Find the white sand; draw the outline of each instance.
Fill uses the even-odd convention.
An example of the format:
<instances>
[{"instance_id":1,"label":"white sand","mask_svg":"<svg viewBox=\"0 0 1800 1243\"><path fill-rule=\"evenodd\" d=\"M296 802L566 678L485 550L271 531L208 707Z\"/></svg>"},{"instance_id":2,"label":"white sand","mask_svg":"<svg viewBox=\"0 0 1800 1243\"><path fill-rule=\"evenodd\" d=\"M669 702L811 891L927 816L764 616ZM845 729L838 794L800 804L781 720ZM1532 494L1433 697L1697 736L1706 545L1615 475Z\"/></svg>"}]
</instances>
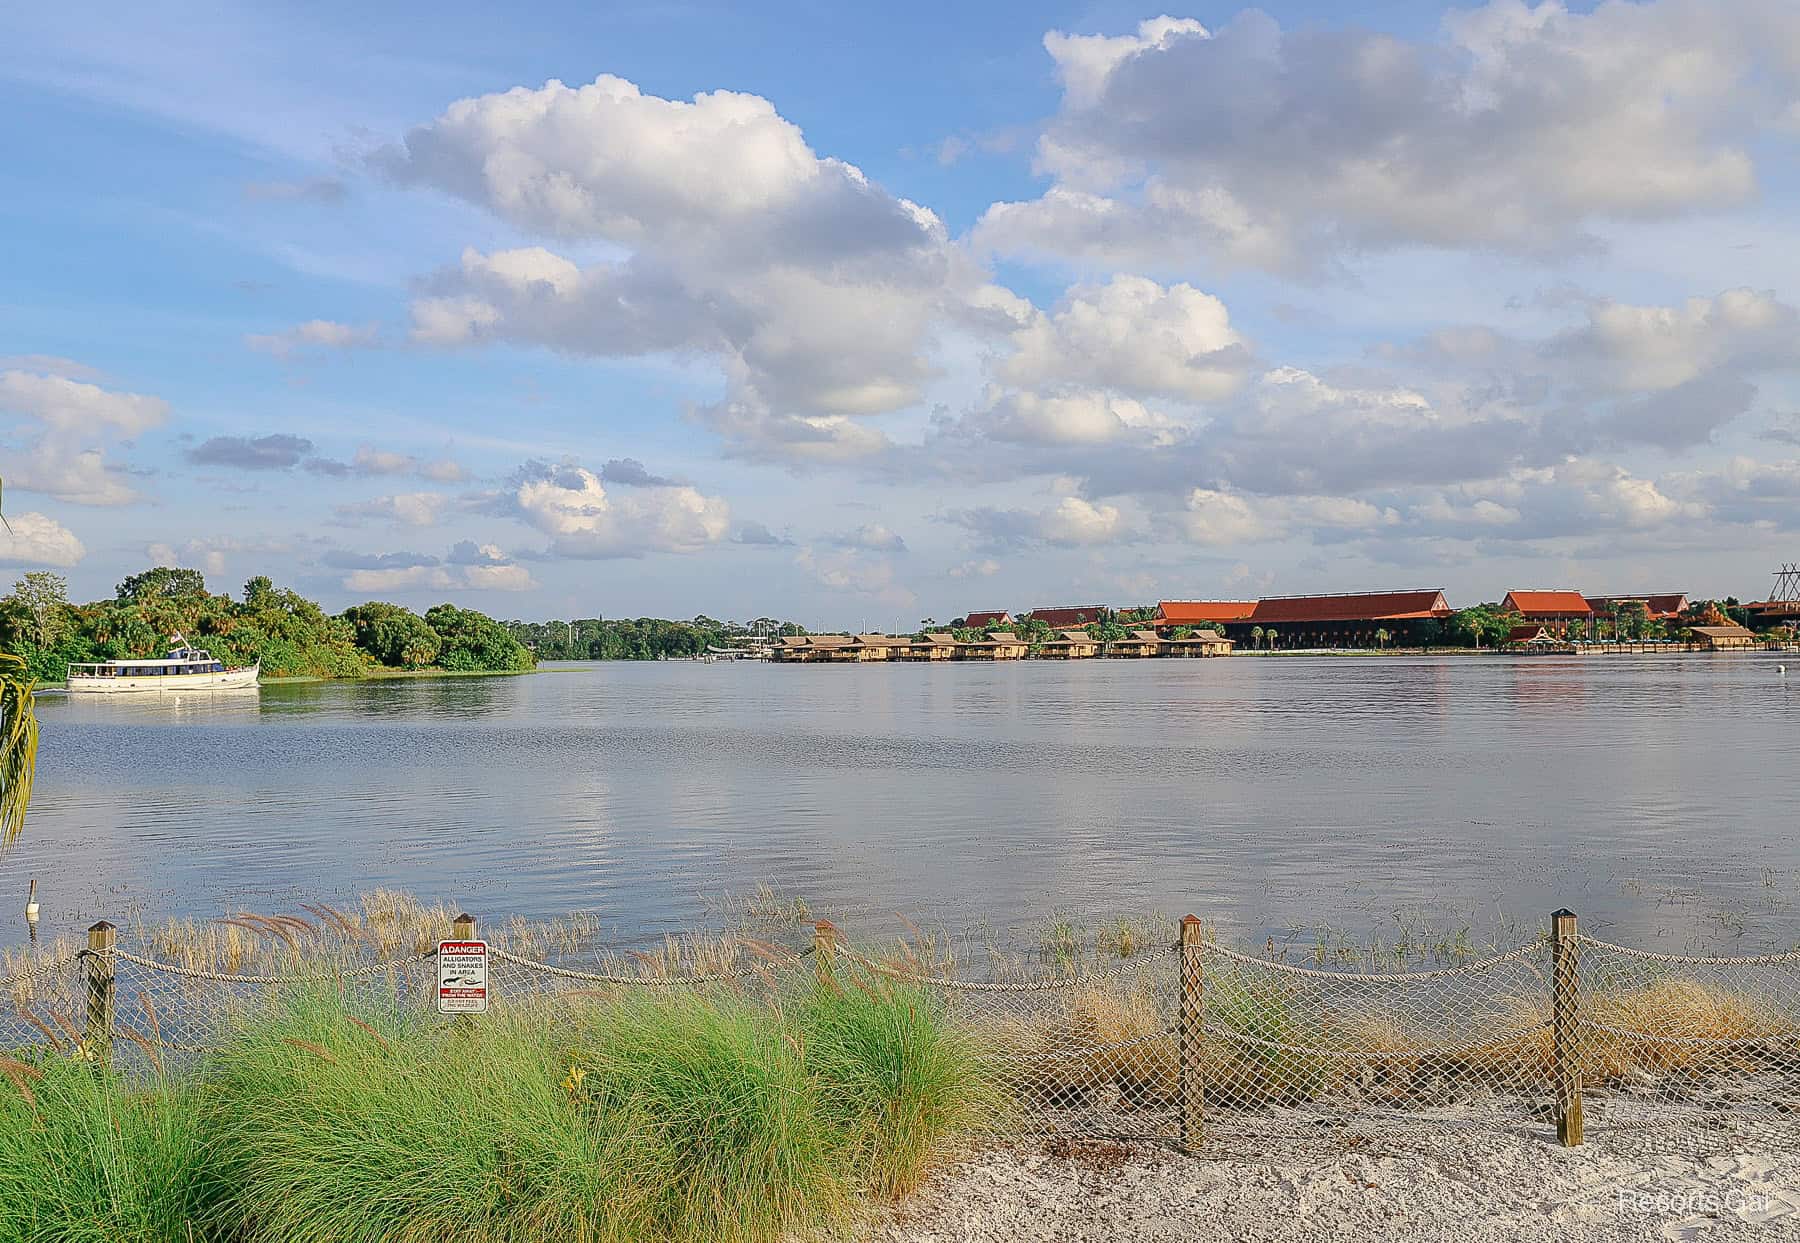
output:
<instances>
[{"instance_id":1,"label":"white sand","mask_svg":"<svg viewBox=\"0 0 1800 1243\"><path fill-rule=\"evenodd\" d=\"M1467 1134L1388 1140L1376 1152L1272 1159L1189 1158L1149 1144L1044 1143L981 1151L944 1172L868 1232L869 1238L899 1243L1017 1240L1110 1243L1129 1241L1383 1241L1466 1243L1520 1240L1800 1240L1800 1153L1789 1149L1726 1157L1672 1155L1651 1136L1603 1135L1567 1151L1536 1135Z\"/></svg>"}]
</instances>

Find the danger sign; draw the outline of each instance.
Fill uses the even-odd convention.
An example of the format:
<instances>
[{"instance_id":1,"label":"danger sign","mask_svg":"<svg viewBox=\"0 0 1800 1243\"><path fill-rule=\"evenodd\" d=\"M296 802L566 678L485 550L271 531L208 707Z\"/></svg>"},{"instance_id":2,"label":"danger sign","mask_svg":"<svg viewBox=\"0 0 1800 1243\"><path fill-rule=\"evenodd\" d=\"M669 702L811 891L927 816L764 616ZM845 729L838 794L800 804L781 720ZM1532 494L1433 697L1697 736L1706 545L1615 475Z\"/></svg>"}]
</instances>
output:
<instances>
[{"instance_id":1,"label":"danger sign","mask_svg":"<svg viewBox=\"0 0 1800 1243\"><path fill-rule=\"evenodd\" d=\"M488 999L487 986L488 946L484 940L440 941L436 958L438 970L438 1012L448 1014L486 1013Z\"/></svg>"}]
</instances>

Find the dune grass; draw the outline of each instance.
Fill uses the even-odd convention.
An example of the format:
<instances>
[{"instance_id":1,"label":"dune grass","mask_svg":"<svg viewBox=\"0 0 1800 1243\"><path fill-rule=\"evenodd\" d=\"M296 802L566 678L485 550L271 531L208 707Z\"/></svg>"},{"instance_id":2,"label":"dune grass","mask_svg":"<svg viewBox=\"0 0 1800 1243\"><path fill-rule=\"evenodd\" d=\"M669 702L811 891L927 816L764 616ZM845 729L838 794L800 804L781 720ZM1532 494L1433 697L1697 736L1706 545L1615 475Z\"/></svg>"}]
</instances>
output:
<instances>
[{"instance_id":1,"label":"dune grass","mask_svg":"<svg viewBox=\"0 0 1800 1243\"><path fill-rule=\"evenodd\" d=\"M928 995L837 972L825 979L806 972L775 991L606 989L543 1009L508 1007L473 1022L450 1022L385 1003L351 1007L331 989L288 989L215 1049L171 1079L140 1084L92 1062L40 1050L33 1060L0 1062L0 1240L267 1243L315 1240L411 1243L623 1243L638 1240L757 1242L852 1223L869 1199L891 1197L915 1186L937 1155L994 1118L999 1104L977 1049Z\"/></svg>"}]
</instances>

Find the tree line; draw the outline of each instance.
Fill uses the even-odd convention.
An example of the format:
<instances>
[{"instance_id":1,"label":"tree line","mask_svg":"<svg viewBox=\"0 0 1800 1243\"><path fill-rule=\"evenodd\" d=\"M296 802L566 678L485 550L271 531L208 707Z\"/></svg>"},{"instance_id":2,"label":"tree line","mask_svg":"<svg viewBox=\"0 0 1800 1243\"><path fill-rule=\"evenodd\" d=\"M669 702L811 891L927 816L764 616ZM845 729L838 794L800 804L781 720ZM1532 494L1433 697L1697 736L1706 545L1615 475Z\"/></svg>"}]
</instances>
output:
<instances>
[{"instance_id":1,"label":"tree line","mask_svg":"<svg viewBox=\"0 0 1800 1243\"><path fill-rule=\"evenodd\" d=\"M749 622L722 621L702 614L688 621L651 618L615 619L592 618L535 622L515 620L504 623L509 633L541 660L649 660L691 657L705 653L709 647L725 648L738 647L765 638L808 634L808 630L798 623L762 617Z\"/></svg>"},{"instance_id":2,"label":"tree line","mask_svg":"<svg viewBox=\"0 0 1800 1243\"><path fill-rule=\"evenodd\" d=\"M209 592L200 570L162 566L130 576L117 586L113 599L77 605L68 599L66 578L50 572L28 572L0 602L0 650L22 658L32 677L44 683L65 680L69 664L161 655L177 632L231 667L259 663L269 676L357 677L388 669L505 672L531 669L535 657L498 622L478 612L442 603L421 615L396 604L372 601L333 615L314 602L260 574L245 583L240 598Z\"/></svg>"}]
</instances>

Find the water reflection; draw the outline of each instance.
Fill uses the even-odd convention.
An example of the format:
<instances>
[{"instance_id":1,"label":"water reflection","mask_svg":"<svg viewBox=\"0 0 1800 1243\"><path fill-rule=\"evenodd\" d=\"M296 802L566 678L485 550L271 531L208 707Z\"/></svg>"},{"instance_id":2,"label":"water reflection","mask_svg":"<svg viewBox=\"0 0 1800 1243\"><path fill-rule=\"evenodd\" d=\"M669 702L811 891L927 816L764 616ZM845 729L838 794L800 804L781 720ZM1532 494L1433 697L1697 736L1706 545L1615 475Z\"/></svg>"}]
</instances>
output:
<instances>
[{"instance_id":1,"label":"water reflection","mask_svg":"<svg viewBox=\"0 0 1800 1243\"><path fill-rule=\"evenodd\" d=\"M890 931L894 913L954 925L1195 908L1248 939L1306 937L1323 921L1362 936L1419 913L1447 928L1499 933L1566 903L1600 931L1660 945L1786 946L1800 939L1796 695L1761 657L1445 658L1396 657L851 668L616 664L516 677L271 685L259 695L45 699L40 791L24 844L0 862L0 896L41 878L46 934L140 907L153 914L338 899L375 884L398 885L502 915L600 909L627 936L693 925L709 918L702 899L768 882L860 926Z\"/></svg>"}]
</instances>

